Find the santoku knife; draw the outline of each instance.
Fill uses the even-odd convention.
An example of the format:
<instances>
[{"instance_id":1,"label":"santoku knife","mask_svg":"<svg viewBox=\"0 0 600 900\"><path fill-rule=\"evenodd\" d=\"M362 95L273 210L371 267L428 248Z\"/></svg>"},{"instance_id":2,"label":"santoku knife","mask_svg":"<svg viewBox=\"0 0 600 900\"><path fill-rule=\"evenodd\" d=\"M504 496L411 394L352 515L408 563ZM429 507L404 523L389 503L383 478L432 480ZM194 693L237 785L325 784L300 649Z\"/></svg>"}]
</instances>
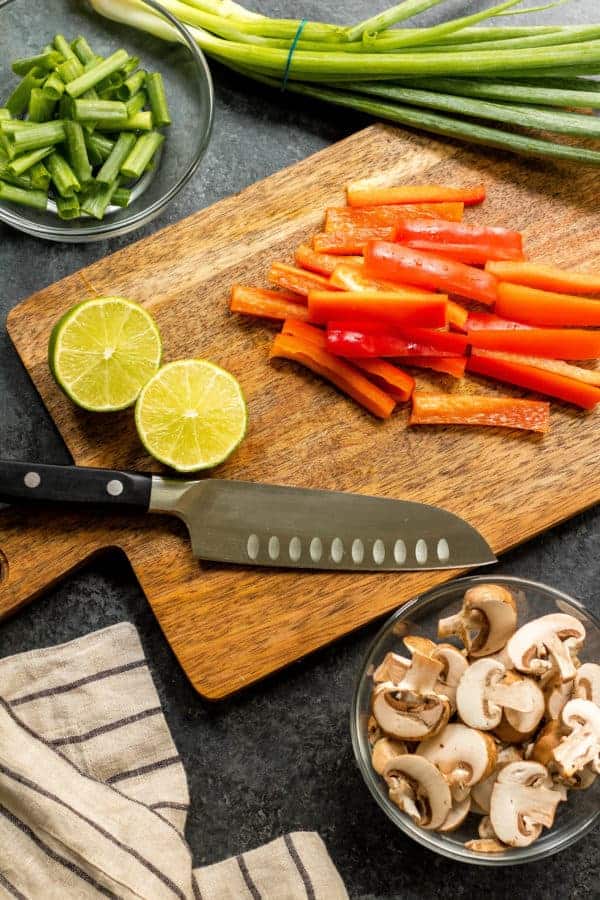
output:
<instances>
[{"instance_id":1,"label":"santoku knife","mask_svg":"<svg viewBox=\"0 0 600 900\"><path fill-rule=\"evenodd\" d=\"M346 571L411 571L472 567L496 562L495 556L480 533L460 517L436 507L415 502L347 493L213 479L194 481L170 479L146 474L69 466L52 466L0 460L0 499L86 504L178 516L188 526L194 555L200 559L247 565Z\"/></svg>"}]
</instances>

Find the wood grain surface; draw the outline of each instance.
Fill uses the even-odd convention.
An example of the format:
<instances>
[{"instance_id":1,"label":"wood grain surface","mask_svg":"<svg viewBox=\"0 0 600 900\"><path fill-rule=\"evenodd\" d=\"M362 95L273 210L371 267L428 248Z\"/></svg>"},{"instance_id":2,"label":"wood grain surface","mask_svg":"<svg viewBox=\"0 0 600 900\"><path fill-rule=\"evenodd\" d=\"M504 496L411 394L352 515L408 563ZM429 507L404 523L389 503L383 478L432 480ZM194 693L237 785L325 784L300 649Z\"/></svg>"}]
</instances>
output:
<instances>
[{"instance_id":1,"label":"wood grain surface","mask_svg":"<svg viewBox=\"0 0 600 900\"><path fill-rule=\"evenodd\" d=\"M406 427L407 411L401 408L389 422L378 422L330 386L291 363L266 359L274 327L228 314L228 296L232 281L263 284L271 260L290 260L295 245L320 227L324 207L343 203L343 186L347 179L386 171L389 182L487 183L489 199L483 208L468 211L468 221L507 225L524 230L530 257L583 268L600 267L600 234L597 227L597 174L592 170L526 161L413 136L385 126L373 126L258 184L93 265L30 297L10 314L8 329L18 351L77 464L158 470L137 441L131 412L93 416L79 411L58 391L47 370L46 349L50 329L62 311L94 291L127 296L144 304L156 319L163 337L166 358L207 357L231 370L241 381L249 403L250 430L242 449L213 475L398 497L441 505L477 525L498 554L600 500L598 417L553 404L551 433L543 437L491 429ZM204 696L217 700L378 616L455 573L377 574L362 575L269 570L196 563L191 555L184 528L178 522L157 517L117 519L93 512L31 514L14 508L0 516L0 546L4 555L4 577L0 585L0 615L13 611L105 546L120 547L127 555L162 628L194 686ZM420 385L494 393L498 389L471 378L458 385L450 378L417 376Z\"/></svg>"}]
</instances>

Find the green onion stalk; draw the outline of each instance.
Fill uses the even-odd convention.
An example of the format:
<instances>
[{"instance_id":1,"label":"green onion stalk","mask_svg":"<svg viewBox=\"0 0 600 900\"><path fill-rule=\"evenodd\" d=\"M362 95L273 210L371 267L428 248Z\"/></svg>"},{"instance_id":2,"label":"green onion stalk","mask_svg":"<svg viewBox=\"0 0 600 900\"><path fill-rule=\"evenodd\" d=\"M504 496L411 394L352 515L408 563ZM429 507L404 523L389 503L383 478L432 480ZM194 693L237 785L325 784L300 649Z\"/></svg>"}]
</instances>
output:
<instances>
[{"instance_id":1,"label":"green onion stalk","mask_svg":"<svg viewBox=\"0 0 600 900\"><path fill-rule=\"evenodd\" d=\"M600 108L600 84L592 76L600 73L600 23L583 26L505 25L506 17L548 9L570 1L566 0L523 8L521 0L507 0L474 13L427 27L411 27L411 20L423 11L446 6L449 0L404 0L390 9L348 27L322 22L270 18L250 11L232 0L160 0L162 6L186 26L200 48L209 56L242 75L279 90L285 78L288 91L404 125L480 145L495 147L521 154L560 159L592 165L600 165L599 122L588 110ZM110 19L137 27L167 41L181 40L177 31L167 19L139 0L90 0L96 11ZM85 75L79 87L89 86ZM553 135L567 135L567 142ZM482 24L496 18L493 26Z\"/></svg>"}]
</instances>

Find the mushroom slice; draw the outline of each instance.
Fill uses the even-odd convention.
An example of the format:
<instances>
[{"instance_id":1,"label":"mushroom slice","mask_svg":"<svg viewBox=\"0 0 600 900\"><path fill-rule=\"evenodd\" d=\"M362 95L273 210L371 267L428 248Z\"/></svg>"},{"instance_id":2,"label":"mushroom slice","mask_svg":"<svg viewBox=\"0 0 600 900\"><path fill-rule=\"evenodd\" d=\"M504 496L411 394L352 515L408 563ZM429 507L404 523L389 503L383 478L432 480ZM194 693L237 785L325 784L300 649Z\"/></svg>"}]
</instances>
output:
<instances>
[{"instance_id":1,"label":"mushroom slice","mask_svg":"<svg viewBox=\"0 0 600 900\"><path fill-rule=\"evenodd\" d=\"M404 645L410 650L411 654L420 653L442 663L442 670L434 688L435 692L445 696L449 699L452 713L456 710L456 689L462 675L468 667L468 662L463 653L451 644L437 644L430 640L421 636L409 635L404 638Z\"/></svg>"},{"instance_id":2,"label":"mushroom slice","mask_svg":"<svg viewBox=\"0 0 600 900\"><path fill-rule=\"evenodd\" d=\"M453 723L446 726L439 734L419 744L417 754L427 759L441 771L450 787L454 801L459 802L467 797L472 786L488 776L493 770L496 763L496 747L492 737L481 732L458 723Z\"/></svg>"},{"instance_id":3,"label":"mushroom slice","mask_svg":"<svg viewBox=\"0 0 600 900\"><path fill-rule=\"evenodd\" d=\"M437 768L427 760L415 754L404 754L391 759L386 766L383 774L388 785L390 798L396 805L410 816L417 825L428 830L438 829L445 821L452 806L450 790L443 776Z\"/></svg>"},{"instance_id":4,"label":"mushroom slice","mask_svg":"<svg viewBox=\"0 0 600 900\"><path fill-rule=\"evenodd\" d=\"M484 853L498 853L505 852L508 848L497 840L492 838L488 838L484 839L476 839L465 842L465 848L475 852Z\"/></svg>"},{"instance_id":5,"label":"mushroom slice","mask_svg":"<svg viewBox=\"0 0 600 900\"><path fill-rule=\"evenodd\" d=\"M558 766L560 774L567 779L588 768L595 774L600 774L600 708L589 700L575 699L568 702L562 712L562 720L564 725L570 732L553 751L554 760Z\"/></svg>"},{"instance_id":6,"label":"mushroom slice","mask_svg":"<svg viewBox=\"0 0 600 900\"><path fill-rule=\"evenodd\" d=\"M452 832L461 826L470 811L471 804L471 800L468 795L466 798L454 804L453 805L444 822L438 829L439 832L444 833Z\"/></svg>"},{"instance_id":7,"label":"mushroom slice","mask_svg":"<svg viewBox=\"0 0 600 900\"><path fill-rule=\"evenodd\" d=\"M571 681L562 681L560 677L555 674L551 679L547 681L543 688L545 703L545 714L547 719L551 720L555 720L559 719L562 710L566 704L572 697L574 689L574 683Z\"/></svg>"},{"instance_id":8,"label":"mushroom slice","mask_svg":"<svg viewBox=\"0 0 600 900\"><path fill-rule=\"evenodd\" d=\"M571 681L575 676L577 670L571 653L583 644L586 635L585 628L579 620L569 614L555 613L531 621L520 628L508 642L507 650L514 667L520 671L531 675L542 676L554 668L562 681Z\"/></svg>"},{"instance_id":9,"label":"mushroom slice","mask_svg":"<svg viewBox=\"0 0 600 900\"><path fill-rule=\"evenodd\" d=\"M501 650L515 631L517 623L517 610L514 598L510 592L500 585L484 584L466 590L461 611L456 615L439 620L438 627L438 636L442 638L454 635L460 638L470 656L482 657Z\"/></svg>"},{"instance_id":10,"label":"mushroom slice","mask_svg":"<svg viewBox=\"0 0 600 900\"><path fill-rule=\"evenodd\" d=\"M478 834L481 839L496 839L496 835L493 829L489 815L485 815L480 821L478 827Z\"/></svg>"},{"instance_id":11,"label":"mushroom slice","mask_svg":"<svg viewBox=\"0 0 600 900\"><path fill-rule=\"evenodd\" d=\"M559 793L550 788L551 780L545 767L539 763L531 761L510 763L499 774L491 794L490 819L494 831L500 841L512 847L525 847L534 842L540 835L543 827L550 828L553 824L557 806L561 800Z\"/></svg>"},{"instance_id":12,"label":"mushroom slice","mask_svg":"<svg viewBox=\"0 0 600 900\"><path fill-rule=\"evenodd\" d=\"M403 678L411 664L411 661L392 652L388 652L381 663L375 670L372 677L375 683L389 682L400 682Z\"/></svg>"},{"instance_id":13,"label":"mushroom slice","mask_svg":"<svg viewBox=\"0 0 600 900\"><path fill-rule=\"evenodd\" d=\"M595 663L584 663L578 670L575 677L574 688L574 694L575 698L584 699L592 702L600 707L600 665Z\"/></svg>"},{"instance_id":14,"label":"mushroom slice","mask_svg":"<svg viewBox=\"0 0 600 900\"><path fill-rule=\"evenodd\" d=\"M533 681L507 673L501 662L490 659L479 659L466 670L458 684L456 698L459 715L467 725L484 730L490 730L498 726L501 720L503 709L515 710L521 713L531 713L541 702L541 709L543 714L543 694Z\"/></svg>"},{"instance_id":15,"label":"mushroom slice","mask_svg":"<svg viewBox=\"0 0 600 900\"><path fill-rule=\"evenodd\" d=\"M450 704L446 697L436 693L434 688L442 669L442 663L416 652L401 682L384 682L375 686L372 697L372 713L382 729L387 734L402 740L420 740L436 733L447 723L450 713Z\"/></svg>"},{"instance_id":16,"label":"mushroom slice","mask_svg":"<svg viewBox=\"0 0 600 900\"><path fill-rule=\"evenodd\" d=\"M556 719L549 722L540 732L535 742L532 757L533 760L540 763L550 769L554 766L554 751L558 746L563 738L566 734L566 730L560 720Z\"/></svg>"},{"instance_id":17,"label":"mushroom slice","mask_svg":"<svg viewBox=\"0 0 600 900\"><path fill-rule=\"evenodd\" d=\"M508 707L504 707L502 720L495 730L496 735L503 741L507 743L523 743L529 740L535 733L543 717L544 711L544 695L536 683L531 679L509 671L502 682L507 685L519 683L528 690L532 705L530 710L526 711L519 710Z\"/></svg>"},{"instance_id":18,"label":"mushroom slice","mask_svg":"<svg viewBox=\"0 0 600 900\"><path fill-rule=\"evenodd\" d=\"M507 765L511 763L521 761L523 757L521 750L517 747L510 745L498 750L496 764L491 774L481 781L473 786L471 793L472 805L475 804L480 812L489 816L492 791L501 770ZM480 834L480 838L485 836Z\"/></svg>"},{"instance_id":19,"label":"mushroom slice","mask_svg":"<svg viewBox=\"0 0 600 900\"><path fill-rule=\"evenodd\" d=\"M377 721L373 715L371 715L368 720L367 727L367 731L368 743L372 749L377 741L383 737L383 733Z\"/></svg>"},{"instance_id":20,"label":"mushroom slice","mask_svg":"<svg viewBox=\"0 0 600 900\"><path fill-rule=\"evenodd\" d=\"M374 769L378 774L382 775L389 760L396 757L408 753L405 742L391 738L383 737L374 744L372 751L371 762Z\"/></svg>"}]
</instances>

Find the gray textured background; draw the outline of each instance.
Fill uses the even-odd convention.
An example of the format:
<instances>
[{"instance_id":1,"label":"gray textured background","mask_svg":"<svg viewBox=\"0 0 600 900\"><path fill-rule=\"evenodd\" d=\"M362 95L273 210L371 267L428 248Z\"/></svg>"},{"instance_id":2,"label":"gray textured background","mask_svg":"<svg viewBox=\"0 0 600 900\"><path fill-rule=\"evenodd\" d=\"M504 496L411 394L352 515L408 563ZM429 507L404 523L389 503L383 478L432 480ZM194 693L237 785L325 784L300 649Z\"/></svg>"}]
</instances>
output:
<instances>
[{"instance_id":1,"label":"gray textured background","mask_svg":"<svg viewBox=\"0 0 600 900\"><path fill-rule=\"evenodd\" d=\"M600 834L597 830L561 856L522 868L489 870L454 864L424 850L398 833L376 808L353 762L347 724L354 674L378 625L373 625L291 667L226 703L212 706L201 701L188 684L163 637L127 563L110 553L0 627L0 655L62 642L119 621L131 620L139 629L169 722L188 774L193 805L187 831L197 865L253 848L284 832L296 829L319 830L354 899L375 900L485 895L499 898L600 897ZM4 322L7 311L30 293L311 153L363 126L367 121L353 114L266 92L211 64L216 88L216 119L212 142L203 165L183 194L150 226L124 238L88 245L40 243L0 224L0 318L0 456L67 464L69 457L5 334ZM600 511L592 510L504 558L497 571L542 580L571 593L598 611ZM377 12L384 5L348 0L343 4L306 0L301 4L264 1L254 7L267 14L349 21ZM598 0L574 0L567 6L529 20L588 23L598 20ZM449 4L458 15L484 5L476 1ZM436 22L435 13L422 19Z\"/></svg>"}]
</instances>

